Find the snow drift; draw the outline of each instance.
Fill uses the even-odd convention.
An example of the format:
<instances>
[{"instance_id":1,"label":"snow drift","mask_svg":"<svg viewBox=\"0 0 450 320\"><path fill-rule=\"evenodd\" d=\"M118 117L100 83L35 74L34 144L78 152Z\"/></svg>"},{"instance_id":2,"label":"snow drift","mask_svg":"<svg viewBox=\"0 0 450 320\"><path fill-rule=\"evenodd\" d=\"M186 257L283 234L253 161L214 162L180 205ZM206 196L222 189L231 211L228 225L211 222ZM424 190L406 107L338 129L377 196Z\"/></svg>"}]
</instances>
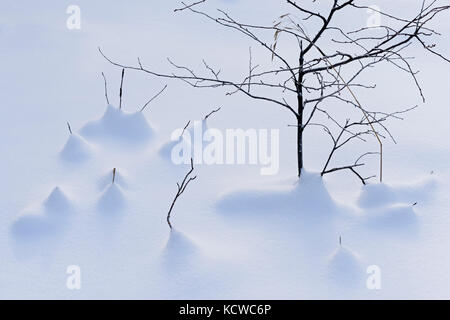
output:
<instances>
[{"instance_id":1,"label":"snow drift","mask_svg":"<svg viewBox=\"0 0 450 320\"><path fill-rule=\"evenodd\" d=\"M81 129L81 135L87 139L97 141L117 144L117 143L129 146L141 145L149 142L153 135L153 131L142 112L127 113L109 104L104 114L100 119L89 122Z\"/></svg>"},{"instance_id":2,"label":"snow drift","mask_svg":"<svg viewBox=\"0 0 450 320\"><path fill-rule=\"evenodd\" d=\"M295 182L292 182L290 187L282 186L267 188L261 188L250 190L241 190L232 192L221 197L217 204L218 209L223 212L236 213L248 212L256 213L289 214L294 213L300 216L319 217L329 216L337 210L337 205L333 200L324 185L323 180L320 174L303 171L301 180L296 179Z\"/></svg>"}]
</instances>

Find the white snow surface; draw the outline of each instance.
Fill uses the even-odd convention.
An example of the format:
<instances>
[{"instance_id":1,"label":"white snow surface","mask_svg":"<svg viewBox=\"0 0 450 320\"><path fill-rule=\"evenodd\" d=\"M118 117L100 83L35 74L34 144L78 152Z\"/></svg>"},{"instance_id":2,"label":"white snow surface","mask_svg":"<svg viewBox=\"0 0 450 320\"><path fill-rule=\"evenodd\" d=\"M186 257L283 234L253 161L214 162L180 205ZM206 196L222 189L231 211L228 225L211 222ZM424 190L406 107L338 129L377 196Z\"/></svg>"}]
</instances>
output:
<instances>
[{"instance_id":1,"label":"white snow surface","mask_svg":"<svg viewBox=\"0 0 450 320\"><path fill-rule=\"evenodd\" d=\"M288 114L272 106L249 100L242 96L225 96L222 91L192 89L180 82L169 82L168 90L143 112L137 111L163 84L161 80L130 71L125 73L122 110L117 109L120 70L105 62L97 52L97 45L118 60L132 63L138 54L145 64L160 70L169 69L164 57L169 56L194 64L210 53L211 63L222 66L230 74L247 68L248 43L245 39L217 28L208 28L195 16L173 14L173 4L138 2L132 6L119 3L79 1L82 15L82 30L72 31L65 28L66 6L49 1L30 3L25 9L15 1L6 0L0 18L0 36L5 46L0 47L1 76L0 161L0 298L51 299L332 299L450 299L450 215L450 149L446 74L450 73L450 66L417 51L417 63L427 100L404 121L393 124L398 143L384 146L384 183L373 180L365 187L352 174L342 173L322 177L317 173L323 163L322 145L328 140L308 134L305 138L306 168L299 183L296 175L295 132L286 125L293 121ZM196 178L176 203L172 216L173 231L169 230L165 218L179 182L189 169L189 165L173 165L170 160L170 133L190 120L199 120L218 105L223 108L208 119L208 128L280 128L280 172L274 176L261 176L255 165L200 165L195 167ZM382 96L361 91L361 99L377 105L407 105L419 101L411 79L398 76L386 77L382 70L371 74L386 94ZM246 1L211 1L213 6L226 8L238 16L252 8L256 17L269 22L284 11L272 3L256 8ZM382 289L370 291L366 286L367 268L372 265L380 266ZM68 290L66 268L77 264L81 269L81 290ZM450 19L438 20L442 36L439 43L443 52L450 52ZM110 105L104 99L102 71L107 75ZM403 11L402 0L394 4L383 0L379 4ZM72 135L67 130L66 121L71 123ZM117 174L112 184L113 167ZM224 52L219 57L212 52ZM376 172L376 163L370 168Z\"/></svg>"}]
</instances>

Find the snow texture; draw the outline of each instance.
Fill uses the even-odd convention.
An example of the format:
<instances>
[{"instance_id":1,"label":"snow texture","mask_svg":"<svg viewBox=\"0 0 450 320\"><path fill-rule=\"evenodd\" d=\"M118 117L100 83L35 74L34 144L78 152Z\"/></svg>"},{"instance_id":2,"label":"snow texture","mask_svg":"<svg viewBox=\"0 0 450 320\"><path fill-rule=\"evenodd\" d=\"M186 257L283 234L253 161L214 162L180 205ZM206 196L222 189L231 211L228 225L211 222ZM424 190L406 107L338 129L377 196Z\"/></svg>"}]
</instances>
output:
<instances>
[{"instance_id":1,"label":"snow texture","mask_svg":"<svg viewBox=\"0 0 450 320\"><path fill-rule=\"evenodd\" d=\"M141 113L139 106L161 86L161 80L126 70L122 109L117 108L120 70L104 61L95 48L99 45L115 59L133 64L137 55L145 65L158 70L165 70L165 56L173 56L190 66L210 52L209 64L223 67L223 73L232 76L248 70L248 42L234 34L207 27L198 32L199 21L189 15L173 15L173 5L165 2L124 5L81 1L82 29L69 31L64 24L65 8L48 1L30 3L25 7L14 1L5 1L0 15L1 59L3 63L1 80L0 165L2 173L0 188L0 298L58 299L312 299L359 299L450 298L450 257L447 253L450 245L450 165L447 82L443 77L450 72L449 65L416 54L427 102L395 127L398 145L386 143L384 147L384 182L374 180L364 187L350 174L341 172L321 178L319 174L328 140L312 131L305 132L306 168L299 183L296 176L295 137L290 116L279 109L238 95L229 96L219 90L195 90L181 82L170 82L166 91ZM169 230L165 218L179 182L189 169L188 165L173 165L170 150L181 140L171 141L171 133L182 123L201 119L218 104L223 108L208 119L208 128L280 128L280 172L274 176L261 176L256 165L195 165L196 180L191 183L175 205L172 215L173 231ZM358 90L358 97L375 109L417 104L415 85L400 75L386 76L386 70L373 70L370 76L385 94L377 95ZM253 2L238 1L232 5L218 0L213 5L226 7L235 14L252 11L255 19L269 21L286 12L275 3L259 6L255 12ZM367 268L372 265L380 266L382 289L373 291L366 287ZM66 286L68 265L78 265L81 269L81 290L69 290ZM449 53L450 19L439 21L443 35L439 44ZM413 13L413 6L382 0L379 5ZM102 70L107 76L110 105L104 106ZM263 64L271 60L254 48L254 58ZM350 148L340 161L354 161ZM371 172L379 170L376 163L368 166ZM73 134L67 132L66 121L72 125ZM291 49L295 56L297 43Z\"/></svg>"}]
</instances>

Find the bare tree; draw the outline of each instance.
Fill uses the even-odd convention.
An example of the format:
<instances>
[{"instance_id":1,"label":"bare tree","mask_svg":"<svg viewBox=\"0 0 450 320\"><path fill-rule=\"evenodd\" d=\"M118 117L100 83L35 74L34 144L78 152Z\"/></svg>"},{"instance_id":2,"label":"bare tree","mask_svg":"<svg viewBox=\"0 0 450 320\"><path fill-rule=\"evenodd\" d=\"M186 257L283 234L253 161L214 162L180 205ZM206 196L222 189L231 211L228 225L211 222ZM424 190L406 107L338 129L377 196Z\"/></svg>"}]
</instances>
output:
<instances>
[{"instance_id":1,"label":"bare tree","mask_svg":"<svg viewBox=\"0 0 450 320\"><path fill-rule=\"evenodd\" d=\"M286 13L276 19L272 25L239 22L224 10L217 10L217 16L198 8L205 6L205 1L198 1L191 4L182 3L182 7L175 10L196 14L213 23L237 32L248 38L270 55L272 61L265 67L253 64L252 50L249 49L249 67L240 80L226 79L219 70L203 61L205 71L196 71L191 68L168 61L174 70L168 73L154 71L143 66L139 57L136 66L126 66L113 61L100 52L110 63L122 68L137 70L157 77L179 79L196 88L229 88L228 95L240 93L252 99L274 104L291 113L295 119L297 158L298 174L300 178L304 164L303 136L307 127L321 127L331 138L332 146L322 171L322 175L343 170L352 171L364 184L369 177L363 177L357 170L365 164L361 161L367 156L375 154L380 155L380 181L382 177L382 139L388 137L395 141L386 124L389 119L401 119L400 115L414 108L396 109L392 112L373 111L358 100L354 91L364 89L376 89L374 85L359 82L361 74L383 63L392 66L396 71L408 73L415 85L421 98L425 101L421 86L406 50L416 43L430 53L450 62L435 49L436 45L429 42L438 34L429 24L436 16L449 9L450 5L438 5L438 0L423 1L414 16L406 18L360 4L359 0L327 0L328 9L323 10L315 0L299 4L290 0L281 5L286 6ZM332 165L336 153L349 143L355 141L366 141L370 137L376 137L380 150L365 152L357 157L356 162L346 165ZM336 24L343 15L353 16L365 14L368 9L375 11L384 19L380 26L355 26L351 29ZM298 49L295 59L291 58L292 50L280 49L281 41L295 44ZM315 30L310 33L309 28Z\"/></svg>"}]
</instances>

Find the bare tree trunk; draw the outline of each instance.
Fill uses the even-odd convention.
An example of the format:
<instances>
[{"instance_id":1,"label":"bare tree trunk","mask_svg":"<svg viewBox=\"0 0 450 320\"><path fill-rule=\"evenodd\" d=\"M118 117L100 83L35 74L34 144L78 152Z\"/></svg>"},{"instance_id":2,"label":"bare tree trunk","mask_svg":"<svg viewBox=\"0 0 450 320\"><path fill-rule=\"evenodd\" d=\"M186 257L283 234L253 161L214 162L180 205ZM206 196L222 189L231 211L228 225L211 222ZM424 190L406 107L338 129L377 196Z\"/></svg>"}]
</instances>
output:
<instances>
[{"instance_id":1,"label":"bare tree trunk","mask_svg":"<svg viewBox=\"0 0 450 320\"><path fill-rule=\"evenodd\" d=\"M299 118L298 116L297 133L297 153L298 171L298 176L300 179L303 166L303 133L301 115Z\"/></svg>"},{"instance_id":2,"label":"bare tree trunk","mask_svg":"<svg viewBox=\"0 0 450 320\"><path fill-rule=\"evenodd\" d=\"M297 115L297 154L298 172L298 176L300 179L303 166L303 112L304 108L303 89L303 65L304 63L303 48L301 44L301 49L299 61L299 74L296 85L297 91L298 117Z\"/></svg>"}]
</instances>

